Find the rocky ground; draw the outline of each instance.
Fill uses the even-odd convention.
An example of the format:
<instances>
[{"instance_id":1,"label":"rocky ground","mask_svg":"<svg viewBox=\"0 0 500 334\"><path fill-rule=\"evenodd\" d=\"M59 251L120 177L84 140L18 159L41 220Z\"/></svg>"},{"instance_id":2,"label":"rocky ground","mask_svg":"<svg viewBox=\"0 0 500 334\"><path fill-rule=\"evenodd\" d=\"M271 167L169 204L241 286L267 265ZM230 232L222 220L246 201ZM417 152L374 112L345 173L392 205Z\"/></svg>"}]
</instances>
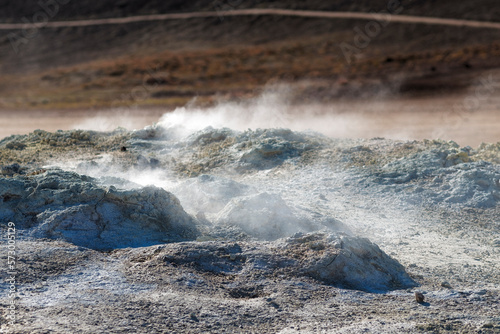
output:
<instances>
[{"instance_id":1,"label":"rocky ground","mask_svg":"<svg viewBox=\"0 0 500 334\"><path fill-rule=\"evenodd\" d=\"M16 224L15 262L15 323L9 323L10 287L8 271L2 271L2 331L16 333L164 332L211 333L418 333L500 333L500 209L500 144L484 144L474 149L439 140L413 141L333 139L314 132L296 132L284 129L233 130L226 128L187 129L172 122L172 117L139 131L117 130L109 133L86 131L35 132L28 135L7 137L0 142L1 176L0 181L2 239L9 235L8 222ZM2 244L2 263L8 262L8 241ZM424 302L416 303L414 292L423 292Z\"/></svg>"}]
</instances>

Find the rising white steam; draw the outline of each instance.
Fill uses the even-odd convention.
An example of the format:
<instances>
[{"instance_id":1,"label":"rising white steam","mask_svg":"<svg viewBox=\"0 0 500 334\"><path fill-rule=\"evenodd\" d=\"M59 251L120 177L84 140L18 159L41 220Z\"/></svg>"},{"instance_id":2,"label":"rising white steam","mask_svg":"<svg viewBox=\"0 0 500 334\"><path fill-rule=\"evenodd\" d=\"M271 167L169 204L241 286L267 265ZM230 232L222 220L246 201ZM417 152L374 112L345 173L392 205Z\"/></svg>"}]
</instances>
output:
<instances>
[{"instance_id":1,"label":"rising white steam","mask_svg":"<svg viewBox=\"0 0 500 334\"><path fill-rule=\"evenodd\" d=\"M169 128L172 127L181 127L188 133L204 129L208 126L219 128L225 127L237 130L242 130L260 128L268 128L287 127L292 128L291 108L287 101L287 93L283 90L279 92L267 92L255 99L244 102L223 102L212 108L201 108L190 105L174 110L173 112L164 114L159 121L159 125Z\"/></svg>"}]
</instances>

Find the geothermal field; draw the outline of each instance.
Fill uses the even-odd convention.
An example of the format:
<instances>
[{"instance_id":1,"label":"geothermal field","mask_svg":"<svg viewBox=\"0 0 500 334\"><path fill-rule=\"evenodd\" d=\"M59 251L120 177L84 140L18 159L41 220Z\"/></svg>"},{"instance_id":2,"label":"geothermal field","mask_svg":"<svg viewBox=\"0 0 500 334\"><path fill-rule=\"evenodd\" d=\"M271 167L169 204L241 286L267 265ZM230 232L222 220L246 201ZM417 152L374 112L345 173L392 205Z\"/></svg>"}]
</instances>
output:
<instances>
[{"instance_id":1,"label":"geothermal field","mask_svg":"<svg viewBox=\"0 0 500 334\"><path fill-rule=\"evenodd\" d=\"M198 129L196 114L182 109L166 115L158 123L136 131L121 129L109 132L75 130L52 132L37 130L27 135L9 136L0 142L1 161L17 161L2 165L0 218L15 225L16 322L10 329L16 333L182 332L197 333L360 333L470 332L495 333L500 327L500 207L500 145L486 143L474 149L443 140L403 141L381 139L336 139L311 131L294 131L282 128L243 130L209 127ZM2 299L6 309L9 290L9 274L4 272ZM2 262L7 263L9 243L2 244ZM415 292L422 292L425 302L416 303ZM3 233L11 231L5 222Z\"/></svg>"},{"instance_id":2,"label":"geothermal field","mask_svg":"<svg viewBox=\"0 0 500 334\"><path fill-rule=\"evenodd\" d=\"M33 334L66 333L500 333L500 11L495 1L360 1L356 2L288 1L117 1L28 1L6 4L0 9L0 263L0 333Z\"/></svg>"}]
</instances>

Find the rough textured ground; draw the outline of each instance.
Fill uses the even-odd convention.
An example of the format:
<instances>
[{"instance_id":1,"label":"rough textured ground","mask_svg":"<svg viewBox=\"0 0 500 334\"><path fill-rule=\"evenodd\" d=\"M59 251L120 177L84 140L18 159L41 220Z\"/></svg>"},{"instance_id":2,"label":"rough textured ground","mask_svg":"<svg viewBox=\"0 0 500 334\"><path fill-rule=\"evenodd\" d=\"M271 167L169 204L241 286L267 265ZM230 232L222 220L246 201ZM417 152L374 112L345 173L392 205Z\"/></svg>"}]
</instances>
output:
<instances>
[{"instance_id":1,"label":"rough textured ground","mask_svg":"<svg viewBox=\"0 0 500 334\"><path fill-rule=\"evenodd\" d=\"M12 327L2 318L2 330L18 333L162 332L269 333L443 333L496 333L500 331L500 256L499 209L500 195L499 144L484 144L474 149L443 141L345 140L333 139L317 134L278 129L238 131L225 128L208 128L196 131L173 125L170 118L135 133L122 130L108 133L86 131L48 132L40 131L24 136L14 136L1 140L2 184L27 180L34 184L50 175L61 175L59 185L85 174L95 189L110 189L130 194L140 193L148 183L174 194L193 221L199 234L190 236L190 241L101 251L72 244L69 238L46 235L41 239L20 221L17 233L17 322ZM23 211L15 208L16 217L5 213L15 199L2 191L2 219L19 218ZM391 284L376 288L386 273L392 273ZM425 303L415 302L414 291L424 292ZM58 211L51 203L44 203L40 210ZM48 188L67 195L66 185ZM2 305L7 307L7 289L2 289ZM6 244L2 245L2 262L6 261ZM360 271L348 269L358 260Z\"/></svg>"}]
</instances>

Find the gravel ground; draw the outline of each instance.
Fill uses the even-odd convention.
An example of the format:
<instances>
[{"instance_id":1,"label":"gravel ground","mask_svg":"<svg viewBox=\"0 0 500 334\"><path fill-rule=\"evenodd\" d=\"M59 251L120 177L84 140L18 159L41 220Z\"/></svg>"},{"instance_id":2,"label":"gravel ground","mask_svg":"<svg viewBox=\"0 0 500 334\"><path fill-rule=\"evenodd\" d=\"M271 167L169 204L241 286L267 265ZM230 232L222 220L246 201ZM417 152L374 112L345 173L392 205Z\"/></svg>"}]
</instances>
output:
<instances>
[{"instance_id":1,"label":"gravel ground","mask_svg":"<svg viewBox=\"0 0 500 334\"><path fill-rule=\"evenodd\" d=\"M26 136L10 137L0 142L0 154L3 178L38 177L54 166L94 177L103 185L135 189L151 183L175 194L186 211L196 218L201 235L196 241L100 251L75 245L62 240L30 238L29 229L17 229L16 258L16 322L8 324L9 286L6 272L2 272L2 331L12 333L150 333L154 332L219 333L500 333L500 275L499 144L484 145L473 149L442 141L336 140L316 134L277 130L238 131L207 129L187 135L161 124L141 131L107 133L80 131L51 133L39 131ZM419 285L374 292L346 288L337 282L328 283L312 275L296 274L306 260L314 261L315 246L296 252L298 266L272 265L286 243L286 238L267 241L235 224L221 222L233 205L263 192L279 196L298 223L309 222L312 231L324 230L367 238L403 266L402 273L406 272ZM2 264L7 262L8 246L4 241L1 252ZM416 303L415 292L423 293L425 302ZM220 255L221 250L236 248L242 251ZM2 222L2 238L8 234L7 223ZM195 256L194 249L205 251Z\"/></svg>"}]
</instances>

